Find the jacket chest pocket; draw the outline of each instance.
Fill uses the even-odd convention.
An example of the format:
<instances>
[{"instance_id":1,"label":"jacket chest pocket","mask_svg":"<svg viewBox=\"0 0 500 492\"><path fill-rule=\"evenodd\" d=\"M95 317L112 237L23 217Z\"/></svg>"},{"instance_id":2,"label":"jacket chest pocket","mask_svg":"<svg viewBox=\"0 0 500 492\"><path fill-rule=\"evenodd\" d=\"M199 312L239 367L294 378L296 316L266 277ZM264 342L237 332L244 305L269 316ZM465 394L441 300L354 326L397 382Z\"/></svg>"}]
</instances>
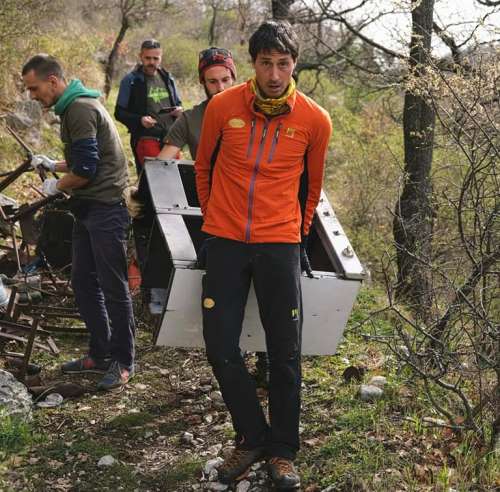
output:
<instances>
[{"instance_id":1,"label":"jacket chest pocket","mask_svg":"<svg viewBox=\"0 0 500 492\"><path fill-rule=\"evenodd\" d=\"M272 138L265 161L265 168L270 171L274 170L289 169L299 162L300 163L304 160L304 156L307 150L308 144L307 134L299 129L292 128L285 122L279 124L271 134Z\"/></svg>"},{"instance_id":2,"label":"jacket chest pocket","mask_svg":"<svg viewBox=\"0 0 500 492\"><path fill-rule=\"evenodd\" d=\"M223 148L232 166L245 166L245 162L251 157L255 139L256 128L255 122L245 119L236 117L232 117L225 126L223 132Z\"/></svg>"}]
</instances>

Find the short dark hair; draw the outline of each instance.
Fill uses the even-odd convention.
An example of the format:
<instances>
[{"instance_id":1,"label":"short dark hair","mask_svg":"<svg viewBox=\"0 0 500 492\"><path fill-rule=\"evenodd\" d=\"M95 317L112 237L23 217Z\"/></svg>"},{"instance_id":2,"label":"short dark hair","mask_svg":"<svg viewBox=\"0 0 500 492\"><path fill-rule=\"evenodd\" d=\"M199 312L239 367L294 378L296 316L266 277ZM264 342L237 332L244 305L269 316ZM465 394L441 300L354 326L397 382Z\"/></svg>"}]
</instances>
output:
<instances>
[{"instance_id":1,"label":"short dark hair","mask_svg":"<svg viewBox=\"0 0 500 492\"><path fill-rule=\"evenodd\" d=\"M156 49L161 48L160 42L155 39L147 39L143 41L141 45L141 51L145 49Z\"/></svg>"},{"instance_id":2,"label":"short dark hair","mask_svg":"<svg viewBox=\"0 0 500 492\"><path fill-rule=\"evenodd\" d=\"M57 59L47 54L39 54L32 57L22 68L22 76L33 70L38 78L45 80L51 75L55 75L58 79L64 79L64 74L63 69Z\"/></svg>"},{"instance_id":3,"label":"short dark hair","mask_svg":"<svg viewBox=\"0 0 500 492\"><path fill-rule=\"evenodd\" d=\"M268 52L272 50L291 55L295 62L299 54L299 41L289 22L281 20L279 21L267 21L261 24L257 30L251 36L249 42L249 52L251 57L254 62L260 52Z\"/></svg>"}]
</instances>

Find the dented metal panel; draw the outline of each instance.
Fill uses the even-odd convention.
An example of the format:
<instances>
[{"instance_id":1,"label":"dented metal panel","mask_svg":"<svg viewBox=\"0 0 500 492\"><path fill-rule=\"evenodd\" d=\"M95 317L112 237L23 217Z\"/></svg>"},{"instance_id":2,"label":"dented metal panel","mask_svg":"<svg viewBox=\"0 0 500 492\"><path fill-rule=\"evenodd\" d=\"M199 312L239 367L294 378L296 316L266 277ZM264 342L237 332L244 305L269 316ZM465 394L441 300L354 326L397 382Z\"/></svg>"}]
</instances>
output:
<instances>
[{"instance_id":1,"label":"dented metal panel","mask_svg":"<svg viewBox=\"0 0 500 492\"><path fill-rule=\"evenodd\" d=\"M192 263L196 262L196 252L190 237L182 215L166 214L159 213L157 216L160 231L164 238L171 257L175 261L188 261Z\"/></svg>"},{"instance_id":2,"label":"dented metal panel","mask_svg":"<svg viewBox=\"0 0 500 492\"><path fill-rule=\"evenodd\" d=\"M345 281L331 274L315 272L319 278L311 279L305 276L301 278L303 295L304 313L302 352L305 355L323 355L334 354L339 343L361 283L357 281ZM175 270L171 290L166 308L163 314L161 325L156 343L159 345L185 347L204 347L201 312L201 281L204 271L180 268ZM253 286L251 286L247 303L240 344L241 350L258 351L266 351L264 332L260 321L256 298Z\"/></svg>"}]
</instances>

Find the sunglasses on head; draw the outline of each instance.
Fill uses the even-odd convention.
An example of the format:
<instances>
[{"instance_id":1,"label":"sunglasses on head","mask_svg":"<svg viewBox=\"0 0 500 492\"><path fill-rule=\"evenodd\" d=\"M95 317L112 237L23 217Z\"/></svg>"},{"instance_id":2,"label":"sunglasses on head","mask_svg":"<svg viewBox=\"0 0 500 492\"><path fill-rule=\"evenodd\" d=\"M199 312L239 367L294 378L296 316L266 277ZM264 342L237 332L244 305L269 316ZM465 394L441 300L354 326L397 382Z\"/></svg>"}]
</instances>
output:
<instances>
[{"instance_id":1,"label":"sunglasses on head","mask_svg":"<svg viewBox=\"0 0 500 492\"><path fill-rule=\"evenodd\" d=\"M146 40L142 43L141 48L142 49L156 49L161 47L159 42L155 40Z\"/></svg>"},{"instance_id":2,"label":"sunglasses on head","mask_svg":"<svg viewBox=\"0 0 500 492\"><path fill-rule=\"evenodd\" d=\"M229 50L222 48L211 47L211 48L202 51L199 55L200 60L204 59L223 60L227 58L232 58L232 54Z\"/></svg>"}]
</instances>

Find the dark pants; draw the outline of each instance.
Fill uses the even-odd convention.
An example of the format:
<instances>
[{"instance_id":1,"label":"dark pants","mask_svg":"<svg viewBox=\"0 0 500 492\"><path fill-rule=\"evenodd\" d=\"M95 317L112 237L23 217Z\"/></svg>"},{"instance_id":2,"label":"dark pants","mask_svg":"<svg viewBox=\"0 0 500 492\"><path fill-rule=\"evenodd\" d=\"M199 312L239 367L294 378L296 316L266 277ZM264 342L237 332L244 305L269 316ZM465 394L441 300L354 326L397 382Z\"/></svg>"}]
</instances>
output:
<instances>
[{"instance_id":1,"label":"dark pants","mask_svg":"<svg viewBox=\"0 0 500 492\"><path fill-rule=\"evenodd\" d=\"M110 357L130 369L134 361L134 343L135 327L132 304L128 283L126 245L126 238L129 219L125 204L105 205L90 201L85 210L82 210L75 222L73 234L72 285L80 313L90 333L89 355L95 359Z\"/></svg>"},{"instance_id":2,"label":"dark pants","mask_svg":"<svg viewBox=\"0 0 500 492\"><path fill-rule=\"evenodd\" d=\"M207 272L204 278L202 299L203 325L207 356L219 383L224 400L231 415L238 445L248 449L265 445L269 455L294 459L299 446L299 431L301 368L300 360L302 316L299 257L299 245L275 243L263 244L250 244L219 238L210 240L207 255ZM261 321L265 331L270 373L269 396L269 426L257 397L255 384L244 363L239 345L246 302L251 281L253 282L258 302Z\"/></svg>"}]
</instances>

